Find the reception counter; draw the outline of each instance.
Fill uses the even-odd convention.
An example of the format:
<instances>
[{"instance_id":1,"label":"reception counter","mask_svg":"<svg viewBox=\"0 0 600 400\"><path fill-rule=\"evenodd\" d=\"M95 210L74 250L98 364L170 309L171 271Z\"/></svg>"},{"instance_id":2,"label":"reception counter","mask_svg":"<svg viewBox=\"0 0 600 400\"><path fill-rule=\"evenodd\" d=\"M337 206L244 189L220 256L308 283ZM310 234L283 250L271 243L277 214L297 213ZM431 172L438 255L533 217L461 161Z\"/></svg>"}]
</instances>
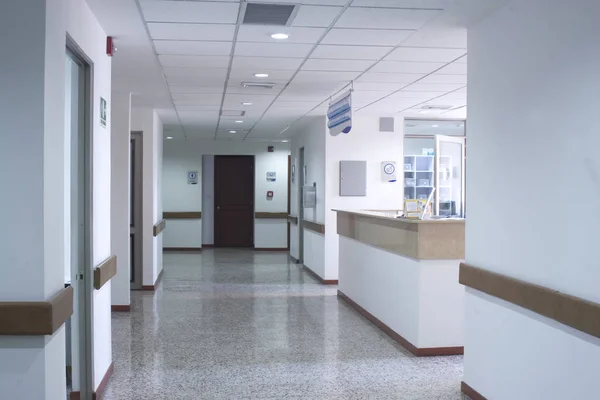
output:
<instances>
[{"instance_id":1,"label":"reception counter","mask_svg":"<svg viewBox=\"0 0 600 400\"><path fill-rule=\"evenodd\" d=\"M339 296L385 332L417 356L453 355L463 354L464 336L464 289L458 282L459 264L464 260L465 224L464 219L422 220L398 219L395 211L357 211L335 210L337 214L337 231L339 235Z\"/></svg>"}]
</instances>

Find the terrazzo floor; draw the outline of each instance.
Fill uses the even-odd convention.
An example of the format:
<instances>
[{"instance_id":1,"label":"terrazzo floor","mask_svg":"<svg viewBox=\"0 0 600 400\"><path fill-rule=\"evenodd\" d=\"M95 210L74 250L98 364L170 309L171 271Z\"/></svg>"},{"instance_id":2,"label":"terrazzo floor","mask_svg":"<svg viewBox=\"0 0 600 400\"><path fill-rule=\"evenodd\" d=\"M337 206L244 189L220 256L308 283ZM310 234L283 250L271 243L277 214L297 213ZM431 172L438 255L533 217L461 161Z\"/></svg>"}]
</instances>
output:
<instances>
[{"instance_id":1,"label":"terrazzo floor","mask_svg":"<svg viewBox=\"0 0 600 400\"><path fill-rule=\"evenodd\" d=\"M308 400L355 399L459 400L463 357L416 358L336 297L337 288L322 286L298 266L289 262L286 253L267 253L242 250L208 250L200 254L164 254L164 279L156 292L132 292L132 312L112 314L114 372L105 392L104 400L221 399L304 399Z\"/></svg>"}]
</instances>

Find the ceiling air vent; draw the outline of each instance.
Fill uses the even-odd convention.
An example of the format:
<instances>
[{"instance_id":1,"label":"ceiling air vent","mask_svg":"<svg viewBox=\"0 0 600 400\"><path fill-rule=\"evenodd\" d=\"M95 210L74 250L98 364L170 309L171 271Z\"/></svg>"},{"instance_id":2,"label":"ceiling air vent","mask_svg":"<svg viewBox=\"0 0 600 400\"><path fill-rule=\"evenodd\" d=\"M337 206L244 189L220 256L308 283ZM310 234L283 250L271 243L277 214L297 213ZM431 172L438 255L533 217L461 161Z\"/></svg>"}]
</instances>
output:
<instances>
[{"instance_id":1,"label":"ceiling air vent","mask_svg":"<svg viewBox=\"0 0 600 400\"><path fill-rule=\"evenodd\" d=\"M423 110L430 111L444 111L449 110L453 107L449 105L426 105L420 108Z\"/></svg>"},{"instance_id":2,"label":"ceiling air vent","mask_svg":"<svg viewBox=\"0 0 600 400\"><path fill-rule=\"evenodd\" d=\"M285 26L291 24L297 7L294 5L269 4L253 3L247 3L242 23L244 24L257 25L266 25Z\"/></svg>"},{"instance_id":3,"label":"ceiling air vent","mask_svg":"<svg viewBox=\"0 0 600 400\"><path fill-rule=\"evenodd\" d=\"M274 89L272 88L276 85L274 83L262 82L242 82L242 87L247 88L255 88L270 89Z\"/></svg>"},{"instance_id":4,"label":"ceiling air vent","mask_svg":"<svg viewBox=\"0 0 600 400\"><path fill-rule=\"evenodd\" d=\"M230 116L232 117L245 116L246 112L247 111L231 110L222 110L220 113L221 116Z\"/></svg>"}]
</instances>

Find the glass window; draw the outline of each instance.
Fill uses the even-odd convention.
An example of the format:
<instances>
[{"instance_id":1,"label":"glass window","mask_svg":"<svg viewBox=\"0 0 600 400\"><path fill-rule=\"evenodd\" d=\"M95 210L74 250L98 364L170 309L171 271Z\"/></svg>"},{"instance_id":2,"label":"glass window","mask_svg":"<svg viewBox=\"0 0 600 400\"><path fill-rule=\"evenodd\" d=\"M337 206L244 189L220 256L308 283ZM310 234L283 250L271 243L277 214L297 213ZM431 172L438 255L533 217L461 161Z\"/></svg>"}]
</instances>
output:
<instances>
[{"instance_id":1,"label":"glass window","mask_svg":"<svg viewBox=\"0 0 600 400\"><path fill-rule=\"evenodd\" d=\"M449 137L456 138L464 146L466 124L464 120L428 120L406 119L405 124L404 155L404 199L427 199L435 189L434 196L436 200L434 206L434 214L446 216L464 216L464 170L459 174L454 165L462 165L464 150L454 149L451 143L436 141L436 137ZM440 158L436 161L436 152L440 152ZM440 149L440 143L443 143L444 148ZM456 172L451 177L450 172ZM440 171L440 167L446 170Z\"/></svg>"}]
</instances>

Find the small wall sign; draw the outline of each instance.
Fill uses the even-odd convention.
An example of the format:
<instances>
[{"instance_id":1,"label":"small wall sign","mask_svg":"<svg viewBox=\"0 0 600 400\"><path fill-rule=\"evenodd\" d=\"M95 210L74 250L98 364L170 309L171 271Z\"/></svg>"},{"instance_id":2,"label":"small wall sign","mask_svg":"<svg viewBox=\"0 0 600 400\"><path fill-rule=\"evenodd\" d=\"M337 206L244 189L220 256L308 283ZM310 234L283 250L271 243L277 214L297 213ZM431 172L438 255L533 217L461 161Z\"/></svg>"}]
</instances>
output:
<instances>
[{"instance_id":1,"label":"small wall sign","mask_svg":"<svg viewBox=\"0 0 600 400\"><path fill-rule=\"evenodd\" d=\"M102 127L106 127L107 123L107 103L105 99L101 97L100 100L100 123Z\"/></svg>"},{"instance_id":2,"label":"small wall sign","mask_svg":"<svg viewBox=\"0 0 600 400\"><path fill-rule=\"evenodd\" d=\"M275 182L276 180L276 172L267 172L266 177L268 182Z\"/></svg>"},{"instance_id":3,"label":"small wall sign","mask_svg":"<svg viewBox=\"0 0 600 400\"><path fill-rule=\"evenodd\" d=\"M188 171L188 184L195 185L199 184L198 183L198 171Z\"/></svg>"}]
</instances>

